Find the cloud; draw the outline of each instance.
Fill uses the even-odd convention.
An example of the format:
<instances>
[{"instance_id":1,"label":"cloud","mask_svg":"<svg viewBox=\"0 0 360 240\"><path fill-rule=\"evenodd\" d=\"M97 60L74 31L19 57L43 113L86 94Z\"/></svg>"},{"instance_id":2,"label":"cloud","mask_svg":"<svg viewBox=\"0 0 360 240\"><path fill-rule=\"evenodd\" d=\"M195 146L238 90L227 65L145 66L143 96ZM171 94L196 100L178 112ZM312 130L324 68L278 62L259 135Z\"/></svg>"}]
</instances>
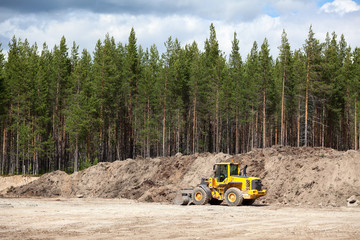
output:
<instances>
[{"instance_id":1,"label":"cloud","mask_svg":"<svg viewBox=\"0 0 360 240\"><path fill-rule=\"evenodd\" d=\"M329 2L324 4L320 9L320 11L322 11L326 13L335 13L340 15L341 16L348 13L355 12L360 10L360 5L359 5L355 2L351 0L334 0L333 2Z\"/></svg>"},{"instance_id":2,"label":"cloud","mask_svg":"<svg viewBox=\"0 0 360 240\"><path fill-rule=\"evenodd\" d=\"M209 37L209 26L212 21L215 26L220 47L228 56L231 51L231 42L233 39L233 34L236 30L240 41L242 54L246 55L251 48L253 41L258 41L260 45L266 36L269 40L270 44L274 42L275 38L279 38L282 29L279 22L280 18L273 18L264 14L250 21L245 21L237 23L230 23L222 20L214 21L190 15L171 15L167 16L145 15L117 14L100 14L84 11L76 11L68 13L61 12L61 19L54 18L49 20L47 14L41 15L30 14L13 17L1 23L0 24L0 35L3 39L7 38L10 39L14 35L23 39L27 38L30 43L36 42L40 47L44 41L51 47L58 43L63 35L67 38L68 47L74 41L83 48L93 51L97 40L102 39L108 33L115 38L116 41L126 45L131 28L134 27L139 44L144 48L149 48L152 44L156 44L160 52L164 51L164 42L171 36L173 39L178 38L182 45L190 44L194 41L198 42L199 47L203 48L204 41ZM272 46L276 50L277 46Z\"/></svg>"},{"instance_id":3,"label":"cloud","mask_svg":"<svg viewBox=\"0 0 360 240\"><path fill-rule=\"evenodd\" d=\"M7 45L13 35L23 40L27 38L30 43L37 43L40 47L44 41L50 48L59 43L62 36L66 36L68 47L71 47L73 41L92 52L98 39L103 40L107 33L123 44L127 43L130 30L134 27L139 44L144 48L149 48L153 43L157 46L160 52L164 52L164 43L171 35L173 39L178 38L182 45L190 44L195 40L202 50L204 42L209 36L209 26L213 22L215 26L220 48L228 57L231 51L231 41L236 30L240 45L240 51L244 60L250 51L255 40L260 47L266 36L269 42L272 56L276 57L280 43L282 30L286 29L292 50L302 48L308 33L309 27L312 23L316 36L320 41L324 41L326 33L334 31L339 35L344 34L347 41L353 47L360 46L360 19L357 14L345 14L340 18L335 14L329 14L321 10L317 0L255 0L251 2L242 0L226 0L221 2L217 0L200 0L196 1L188 0L179 1L157 0L152 1L138 0L127 1L107 0L102 1L88 0L54 0L50 1L36 0L31 1L19 0L1 0L0 5L0 38L3 50L8 50Z\"/></svg>"},{"instance_id":4,"label":"cloud","mask_svg":"<svg viewBox=\"0 0 360 240\"><path fill-rule=\"evenodd\" d=\"M215 0L199 0L195 1L189 0L176 1L162 0L133 0L129 1L107 0L100 1L96 0L53 0L49 1L39 0L1 0L0 7L21 13L38 13L75 10L81 9L90 12L104 14L121 14L146 15L150 14L159 16L178 15L194 15L203 18L210 18L214 20L221 19L238 19L247 20L255 18L261 13L261 8L265 3L260 0L253 0L251 4L246 0L225 0L221 1Z\"/></svg>"}]
</instances>

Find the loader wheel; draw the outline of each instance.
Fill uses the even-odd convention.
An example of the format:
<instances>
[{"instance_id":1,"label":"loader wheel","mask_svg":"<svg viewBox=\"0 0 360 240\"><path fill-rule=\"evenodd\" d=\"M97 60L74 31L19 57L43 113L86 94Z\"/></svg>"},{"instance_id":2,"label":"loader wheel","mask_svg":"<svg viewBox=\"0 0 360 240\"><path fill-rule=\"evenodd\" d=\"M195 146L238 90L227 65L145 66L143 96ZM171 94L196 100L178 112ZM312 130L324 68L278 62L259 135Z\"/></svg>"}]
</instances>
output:
<instances>
[{"instance_id":1,"label":"loader wheel","mask_svg":"<svg viewBox=\"0 0 360 240\"><path fill-rule=\"evenodd\" d=\"M244 205L252 205L255 201L255 199L244 199L242 203Z\"/></svg>"},{"instance_id":2,"label":"loader wheel","mask_svg":"<svg viewBox=\"0 0 360 240\"><path fill-rule=\"evenodd\" d=\"M196 205L204 205L208 203L209 199L206 193L202 188L198 187L197 186L194 190L192 195L193 201Z\"/></svg>"},{"instance_id":3,"label":"loader wheel","mask_svg":"<svg viewBox=\"0 0 360 240\"><path fill-rule=\"evenodd\" d=\"M242 204L243 200L242 192L237 188L233 187L227 190L225 194L225 200L228 206L238 206Z\"/></svg>"}]
</instances>

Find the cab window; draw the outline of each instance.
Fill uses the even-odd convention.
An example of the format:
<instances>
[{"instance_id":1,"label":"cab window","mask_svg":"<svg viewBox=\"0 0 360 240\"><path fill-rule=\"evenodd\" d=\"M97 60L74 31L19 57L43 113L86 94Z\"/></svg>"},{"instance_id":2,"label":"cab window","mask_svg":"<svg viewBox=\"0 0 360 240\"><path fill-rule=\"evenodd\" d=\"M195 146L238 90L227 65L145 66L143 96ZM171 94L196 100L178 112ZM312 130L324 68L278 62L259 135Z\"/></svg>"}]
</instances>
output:
<instances>
[{"instance_id":1,"label":"cab window","mask_svg":"<svg viewBox=\"0 0 360 240\"><path fill-rule=\"evenodd\" d=\"M238 165L236 164L230 164L230 174L231 176L235 176L239 174L238 169Z\"/></svg>"},{"instance_id":2,"label":"cab window","mask_svg":"<svg viewBox=\"0 0 360 240\"><path fill-rule=\"evenodd\" d=\"M217 182L222 182L228 177L227 174L227 165L216 165L216 174Z\"/></svg>"}]
</instances>

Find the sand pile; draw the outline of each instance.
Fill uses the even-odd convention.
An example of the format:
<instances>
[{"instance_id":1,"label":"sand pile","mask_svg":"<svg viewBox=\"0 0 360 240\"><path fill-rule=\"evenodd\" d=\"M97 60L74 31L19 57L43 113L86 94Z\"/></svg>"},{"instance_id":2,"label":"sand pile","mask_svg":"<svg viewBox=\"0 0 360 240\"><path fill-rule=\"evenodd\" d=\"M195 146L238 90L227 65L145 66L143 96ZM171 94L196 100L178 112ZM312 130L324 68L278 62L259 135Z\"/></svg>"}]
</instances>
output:
<instances>
[{"instance_id":1,"label":"sand pile","mask_svg":"<svg viewBox=\"0 0 360 240\"><path fill-rule=\"evenodd\" d=\"M22 196L29 197L34 196L57 197L93 197L112 198L117 197L135 199L142 201L171 202L179 189L186 187L194 187L200 183L201 178L211 176L213 164L217 162L238 161L248 165L248 176L260 177L265 187L268 191L268 195L259 202L272 204L277 203L295 205L326 206L346 206L348 197L353 196L360 197L360 152L353 151L341 152L331 149L282 147L276 146L268 149L255 149L248 153L233 156L221 153L215 154L206 153L183 156L179 154L175 156L150 159L142 159L119 161L111 163L102 163L71 175L58 171L46 174L34 181L26 185L18 187L13 187L7 191L6 196Z\"/></svg>"},{"instance_id":2,"label":"sand pile","mask_svg":"<svg viewBox=\"0 0 360 240\"><path fill-rule=\"evenodd\" d=\"M34 196L55 197L59 196L64 197L95 197L112 198L117 197L143 200L144 201L171 202L178 190L185 187L194 187L200 183L200 179L209 175L212 171L212 165L216 162L224 161L232 156L221 153L217 154L204 153L188 156L166 157L150 159L130 159L123 161L116 161L112 163L103 162L82 171L69 175L61 171L57 171L43 175L37 180L29 184L20 187L8 189L7 196L21 196L30 197Z\"/></svg>"},{"instance_id":3,"label":"sand pile","mask_svg":"<svg viewBox=\"0 0 360 240\"><path fill-rule=\"evenodd\" d=\"M345 206L347 203L346 199L353 195L360 196L360 152L354 151L341 152L331 149L311 148L273 147L271 148L254 150L248 153L235 156L242 159L244 163L249 165L249 175L257 176L261 178L268 191L268 195L263 199L268 203L276 203L300 205L323 206Z\"/></svg>"},{"instance_id":4,"label":"sand pile","mask_svg":"<svg viewBox=\"0 0 360 240\"><path fill-rule=\"evenodd\" d=\"M39 178L40 177L33 177L21 175L16 175L12 176L0 177L0 194L2 193L6 193L6 192L8 188L20 186L25 185Z\"/></svg>"}]
</instances>

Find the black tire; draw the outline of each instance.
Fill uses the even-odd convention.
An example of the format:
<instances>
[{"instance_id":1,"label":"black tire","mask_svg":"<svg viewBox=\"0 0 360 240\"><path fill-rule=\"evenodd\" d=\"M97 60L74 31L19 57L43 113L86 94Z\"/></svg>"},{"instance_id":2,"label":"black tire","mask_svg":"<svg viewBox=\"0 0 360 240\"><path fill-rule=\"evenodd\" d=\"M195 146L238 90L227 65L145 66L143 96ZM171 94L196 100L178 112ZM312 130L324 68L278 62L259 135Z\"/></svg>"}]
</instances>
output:
<instances>
[{"instance_id":1,"label":"black tire","mask_svg":"<svg viewBox=\"0 0 360 240\"><path fill-rule=\"evenodd\" d=\"M242 204L243 200L242 192L238 188L232 187L233 188L229 188L225 193L225 200L228 206L238 206Z\"/></svg>"},{"instance_id":2,"label":"black tire","mask_svg":"<svg viewBox=\"0 0 360 240\"><path fill-rule=\"evenodd\" d=\"M212 205L220 205L222 202L222 200L218 200L218 199L213 198L208 202Z\"/></svg>"},{"instance_id":3,"label":"black tire","mask_svg":"<svg viewBox=\"0 0 360 240\"><path fill-rule=\"evenodd\" d=\"M255 199L244 199L242 203L242 205L252 205L255 201Z\"/></svg>"},{"instance_id":4,"label":"black tire","mask_svg":"<svg viewBox=\"0 0 360 240\"><path fill-rule=\"evenodd\" d=\"M194 204L199 205L204 205L208 203L209 201L209 199L205 191L205 190L200 187L196 187L193 192L192 197Z\"/></svg>"}]
</instances>

